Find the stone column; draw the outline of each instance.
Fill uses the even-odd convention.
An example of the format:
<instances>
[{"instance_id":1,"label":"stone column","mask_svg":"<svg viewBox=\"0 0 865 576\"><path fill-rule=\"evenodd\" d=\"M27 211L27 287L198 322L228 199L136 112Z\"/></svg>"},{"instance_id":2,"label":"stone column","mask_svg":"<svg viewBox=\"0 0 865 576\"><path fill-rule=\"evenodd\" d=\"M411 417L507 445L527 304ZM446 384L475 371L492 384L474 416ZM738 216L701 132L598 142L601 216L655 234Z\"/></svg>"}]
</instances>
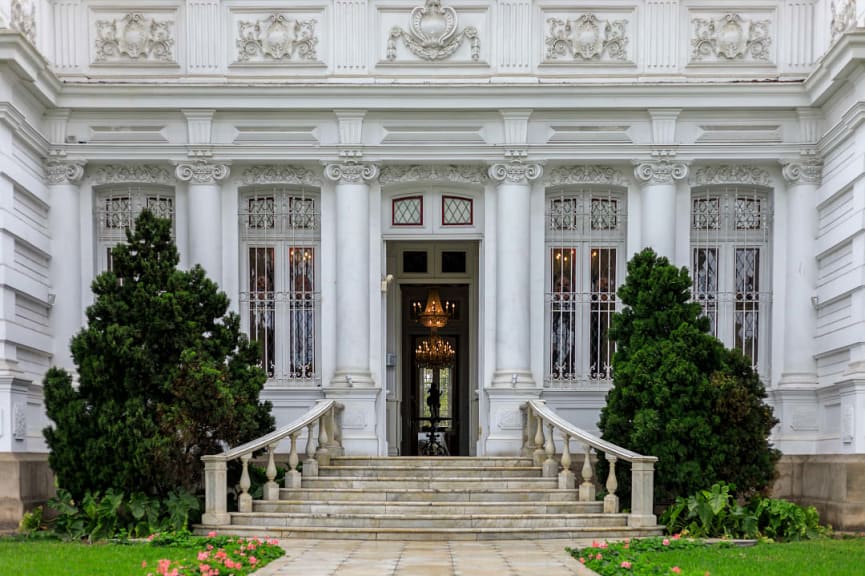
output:
<instances>
[{"instance_id":1,"label":"stone column","mask_svg":"<svg viewBox=\"0 0 865 576\"><path fill-rule=\"evenodd\" d=\"M202 161L191 163L182 163L177 166L176 175L179 180L188 182L189 213L188 217L189 229L189 261L191 265L200 264L206 272L208 277L218 283L222 283L222 247L221 188L219 182L229 176L229 167L224 164L214 164Z\"/></svg>"},{"instance_id":2,"label":"stone column","mask_svg":"<svg viewBox=\"0 0 865 576\"><path fill-rule=\"evenodd\" d=\"M494 387L519 387L534 388L535 384L530 371L531 352L530 343L530 303L529 277L527 264L530 260L530 182L542 176L542 168L539 164L516 162L496 164L489 168L489 177L497 182L496 195L496 366L492 383Z\"/></svg>"},{"instance_id":3,"label":"stone column","mask_svg":"<svg viewBox=\"0 0 865 576\"><path fill-rule=\"evenodd\" d=\"M786 300L785 304L784 361L779 386L813 388L816 384L816 367L814 357L814 340L816 321L816 312L812 303L816 287L815 241L816 237L816 194L822 178L822 164L814 159L806 161L785 163L781 172L788 183L787 195L788 205L785 275Z\"/></svg>"},{"instance_id":4,"label":"stone column","mask_svg":"<svg viewBox=\"0 0 865 576\"><path fill-rule=\"evenodd\" d=\"M642 216L641 220L642 234L642 247L651 247L660 256L666 256L671 262L675 262L676 232L676 182L685 178L688 172L687 164L666 160L649 160L637 164L634 171L636 179L643 184L641 192Z\"/></svg>"},{"instance_id":5,"label":"stone column","mask_svg":"<svg viewBox=\"0 0 865 576\"><path fill-rule=\"evenodd\" d=\"M50 204L49 219L52 236L52 256L49 269L49 287L48 304L52 307L50 316L54 335L54 364L74 372L75 368L70 353L70 341L83 324L80 218L80 196L79 183L84 174L83 163L51 160L46 164L47 190Z\"/></svg>"}]
</instances>

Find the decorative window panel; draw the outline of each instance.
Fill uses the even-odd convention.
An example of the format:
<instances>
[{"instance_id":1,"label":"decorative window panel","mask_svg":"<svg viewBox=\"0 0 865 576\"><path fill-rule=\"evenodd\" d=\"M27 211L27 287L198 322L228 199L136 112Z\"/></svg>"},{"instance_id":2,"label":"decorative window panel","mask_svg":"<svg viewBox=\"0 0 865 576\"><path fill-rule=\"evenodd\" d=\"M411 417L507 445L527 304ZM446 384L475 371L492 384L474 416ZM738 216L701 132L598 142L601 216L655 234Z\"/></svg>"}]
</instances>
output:
<instances>
[{"instance_id":1,"label":"decorative window panel","mask_svg":"<svg viewBox=\"0 0 865 576\"><path fill-rule=\"evenodd\" d=\"M569 190L548 196L546 243L548 256L546 304L547 356L545 371L545 387L556 388L599 389L611 386L614 343L609 340L611 321L617 305L616 290L623 273L626 221L624 190L592 187L582 190Z\"/></svg>"},{"instance_id":2,"label":"decorative window panel","mask_svg":"<svg viewBox=\"0 0 865 576\"><path fill-rule=\"evenodd\" d=\"M143 186L116 186L108 188L103 188L96 193L95 208L96 229L98 249L98 270L112 270L112 250L115 245L126 240L126 231L134 227L135 220L145 208L159 217L170 219L172 223L172 237L174 233L174 223L175 211L173 190L158 186L151 187Z\"/></svg>"},{"instance_id":3,"label":"decorative window panel","mask_svg":"<svg viewBox=\"0 0 865 576\"><path fill-rule=\"evenodd\" d=\"M768 260L772 213L767 191L759 187L749 186L709 186L693 189L692 195L691 240L691 271L693 279L692 298L702 306L704 314L709 318L711 332L728 346L736 348L748 357L764 379L769 377L768 354L769 330L772 296L770 285L771 270Z\"/></svg>"},{"instance_id":4,"label":"decorative window panel","mask_svg":"<svg viewBox=\"0 0 865 576\"><path fill-rule=\"evenodd\" d=\"M414 196L409 197L397 198L392 201L392 224L395 226L423 226L423 196Z\"/></svg>"},{"instance_id":5,"label":"decorative window panel","mask_svg":"<svg viewBox=\"0 0 865 576\"><path fill-rule=\"evenodd\" d=\"M259 344L262 366L267 372L270 385L293 387L314 387L320 385L319 361L320 301L320 288L318 284L318 257L320 245L320 220L317 196L302 189L286 189L275 186L246 191L241 194L239 222L241 243L244 247L246 279L239 296L250 339Z\"/></svg>"},{"instance_id":6,"label":"decorative window panel","mask_svg":"<svg viewBox=\"0 0 865 576\"><path fill-rule=\"evenodd\" d=\"M456 197L452 196L442 196L442 226L448 226L473 225L473 200L469 198Z\"/></svg>"}]
</instances>

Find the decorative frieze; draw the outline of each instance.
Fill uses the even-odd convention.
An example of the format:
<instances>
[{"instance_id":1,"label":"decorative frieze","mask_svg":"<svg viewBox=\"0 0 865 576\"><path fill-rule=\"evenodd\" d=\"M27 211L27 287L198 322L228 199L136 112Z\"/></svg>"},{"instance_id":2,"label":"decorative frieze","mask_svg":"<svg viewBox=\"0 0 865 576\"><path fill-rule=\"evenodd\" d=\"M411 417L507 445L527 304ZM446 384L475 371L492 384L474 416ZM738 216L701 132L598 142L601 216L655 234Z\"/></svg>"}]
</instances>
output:
<instances>
[{"instance_id":1,"label":"decorative frieze","mask_svg":"<svg viewBox=\"0 0 865 576\"><path fill-rule=\"evenodd\" d=\"M27 422L26 415L26 406L22 403L16 403L13 407L12 438L21 442L26 439Z\"/></svg>"},{"instance_id":2,"label":"decorative frieze","mask_svg":"<svg viewBox=\"0 0 865 576\"><path fill-rule=\"evenodd\" d=\"M130 164L128 165L114 165L100 166L90 175L94 185L127 183L155 184L172 186L177 182L167 167L155 165Z\"/></svg>"},{"instance_id":3,"label":"decorative frieze","mask_svg":"<svg viewBox=\"0 0 865 576\"><path fill-rule=\"evenodd\" d=\"M430 165L402 165L386 166L381 170L380 181L382 185L397 183L405 183L421 181L435 181L468 184L482 184L486 179L486 170L483 166L471 165Z\"/></svg>"},{"instance_id":4,"label":"decorative frieze","mask_svg":"<svg viewBox=\"0 0 865 576\"><path fill-rule=\"evenodd\" d=\"M77 184L84 175L84 163L75 161L50 160L45 164L46 180L49 185Z\"/></svg>"},{"instance_id":5,"label":"decorative frieze","mask_svg":"<svg viewBox=\"0 0 865 576\"><path fill-rule=\"evenodd\" d=\"M311 186L320 186L320 177L307 168L285 165L260 165L247 168L242 175L242 182L247 185L282 184L291 184Z\"/></svg>"},{"instance_id":6,"label":"decorative frieze","mask_svg":"<svg viewBox=\"0 0 865 576\"><path fill-rule=\"evenodd\" d=\"M753 60L767 62L771 60L772 39L770 35L771 20L767 19L758 20L754 19L748 20L735 13L728 13L719 17L711 18L692 18L693 34L691 41L692 51L691 60L697 62L724 62Z\"/></svg>"},{"instance_id":7,"label":"decorative frieze","mask_svg":"<svg viewBox=\"0 0 865 576\"><path fill-rule=\"evenodd\" d=\"M374 179L378 176L379 171L376 165L367 163L346 162L339 164L330 164L326 165L324 173L327 178L338 183L342 183L357 184Z\"/></svg>"},{"instance_id":8,"label":"decorative frieze","mask_svg":"<svg viewBox=\"0 0 865 576\"><path fill-rule=\"evenodd\" d=\"M238 37L236 41L238 51L237 62L261 61L281 63L292 60L314 62L318 60L316 49L319 39L316 33L317 20L293 18L275 11L266 18L252 21L244 20L238 21Z\"/></svg>"},{"instance_id":9,"label":"decorative frieze","mask_svg":"<svg viewBox=\"0 0 865 576\"><path fill-rule=\"evenodd\" d=\"M160 20L134 11L116 19L96 20L95 63L118 62L141 62L174 63L173 47L176 42L173 35L174 21Z\"/></svg>"},{"instance_id":10,"label":"decorative frieze","mask_svg":"<svg viewBox=\"0 0 865 576\"><path fill-rule=\"evenodd\" d=\"M19 32L33 44L36 42L36 7L33 0L12 0L10 13L11 17L11 27Z\"/></svg>"},{"instance_id":11,"label":"decorative frieze","mask_svg":"<svg viewBox=\"0 0 865 576\"><path fill-rule=\"evenodd\" d=\"M623 61L628 60L627 47L629 40L627 33L628 21L624 19L616 20L601 20L594 14L583 14L576 19L550 18L546 20L548 28L545 40L546 48L546 59L553 60L569 57L575 60L589 61L605 59Z\"/></svg>"},{"instance_id":12,"label":"decorative frieze","mask_svg":"<svg viewBox=\"0 0 865 576\"><path fill-rule=\"evenodd\" d=\"M558 167L551 170L545 180L548 186L568 185L579 184L601 184L613 186L626 186L627 182L618 170L612 167L603 165L577 165L573 166Z\"/></svg>"},{"instance_id":13,"label":"decorative frieze","mask_svg":"<svg viewBox=\"0 0 865 576\"><path fill-rule=\"evenodd\" d=\"M732 184L766 186L771 186L771 181L769 173L763 169L758 167L742 165L721 165L717 166L709 166L700 168L695 172L693 183L698 186L705 185L719 185Z\"/></svg>"},{"instance_id":14,"label":"decorative frieze","mask_svg":"<svg viewBox=\"0 0 865 576\"><path fill-rule=\"evenodd\" d=\"M799 184L820 185L822 180L823 165L821 161L817 160L807 160L799 162L788 162L783 164L782 174L785 179L792 184Z\"/></svg>"},{"instance_id":15,"label":"decorative frieze","mask_svg":"<svg viewBox=\"0 0 865 576\"><path fill-rule=\"evenodd\" d=\"M193 163L186 163L178 164L176 168L175 173L178 179L196 184L213 184L225 178L229 175L229 167L224 164L212 164L205 161L200 161Z\"/></svg>"},{"instance_id":16,"label":"decorative frieze","mask_svg":"<svg viewBox=\"0 0 865 576\"><path fill-rule=\"evenodd\" d=\"M856 22L856 0L832 0L831 7L831 37L833 42L841 35L855 26Z\"/></svg>"},{"instance_id":17,"label":"decorative frieze","mask_svg":"<svg viewBox=\"0 0 865 576\"><path fill-rule=\"evenodd\" d=\"M526 184L541 177L543 170L542 166L537 163L524 163L520 161L493 164L489 169L488 172L489 177L494 181L511 184Z\"/></svg>"},{"instance_id":18,"label":"decorative frieze","mask_svg":"<svg viewBox=\"0 0 865 576\"><path fill-rule=\"evenodd\" d=\"M651 184L671 184L678 180L684 179L688 173L688 168L686 164L679 162L672 162L668 160L662 160L658 161L649 161L638 163L635 167L634 173L637 180Z\"/></svg>"},{"instance_id":19,"label":"decorative frieze","mask_svg":"<svg viewBox=\"0 0 865 576\"><path fill-rule=\"evenodd\" d=\"M442 7L440 0L426 0L424 7L417 6L411 10L409 31L397 26L391 28L388 39L387 56L388 61L395 61L397 54L397 41L401 38L409 50L417 57L429 61L437 61L446 59L455 53L465 39L470 43L472 61L478 61L480 57L480 42L477 28L469 25L459 32L457 14L452 7Z\"/></svg>"}]
</instances>

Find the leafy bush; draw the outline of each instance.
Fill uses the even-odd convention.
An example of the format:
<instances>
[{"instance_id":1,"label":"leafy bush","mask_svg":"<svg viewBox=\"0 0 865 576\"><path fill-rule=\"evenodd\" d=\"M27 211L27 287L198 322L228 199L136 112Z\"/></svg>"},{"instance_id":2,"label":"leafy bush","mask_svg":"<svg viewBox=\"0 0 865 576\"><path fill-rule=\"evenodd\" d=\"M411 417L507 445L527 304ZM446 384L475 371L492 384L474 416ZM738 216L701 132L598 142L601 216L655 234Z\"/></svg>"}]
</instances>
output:
<instances>
[{"instance_id":1,"label":"leafy bush","mask_svg":"<svg viewBox=\"0 0 865 576\"><path fill-rule=\"evenodd\" d=\"M47 506L56 512L56 516L50 526L57 535L72 540L96 541L116 537L143 537L162 532L176 532L186 530L190 519L190 514L199 510L200 505L197 499L187 492L172 492L163 500L136 493L127 497L111 488L103 494L87 492L80 502L76 502L68 491L59 488L57 495L48 502Z\"/></svg>"},{"instance_id":2,"label":"leafy bush","mask_svg":"<svg viewBox=\"0 0 865 576\"><path fill-rule=\"evenodd\" d=\"M661 520L671 534L681 533L693 537L758 538L762 537L786 541L814 538L827 534L828 528L819 525L819 515L814 507L804 508L792 502L780 499L754 497L743 507L733 497L734 487L723 483L716 483L708 490L702 490L686 498L678 498L675 503L666 510Z\"/></svg>"},{"instance_id":3,"label":"leafy bush","mask_svg":"<svg viewBox=\"0 0 865 576\"><path fill-rule=\"evenodd\" d=\"M71 348L78 374L78 386L73 386L71 374L53 367L44 380L46 412L54 424L43 432L51 451L49 461L60 485L82 502L86 492L140 493L165 498L178 487L193 493L199 488L203 471L201 455L221 452L226 444L236 446L274 429L269 403L259 403L259 394L267 376L259 365L258 348L241 333L239 317L228 311L229 300L199 265L188 271L177 270L178 254L171 237L170 221L144 211L127 234L127 242L112 249L112 270L99 275L92 284L96 302L87 309L88 325L73 338Z\"/></svg>"},{"instance_id":4,"label":"leafy bush","mask_svg":"<svg viewBox=\"0 0 865 576\"><path fill-rule=\"evenodd\" d=\"M764 401L766 394L764 386L746 358L736 351L727 350L720 341L708 333L709 319L703 315L699 304L691 301L691 280L685 268L678 269L648 248L635 255L628 264L628 276L617 294L626 307L614 316L610 336L618 344L613 360L614 386L608 394L599 424L604 439L637 452L658 457L655 478L655 501L662 504L671 502L679 495L692 493L719 480L734 483L745 496L764 490L774 478L776 463L781 454L768 443L769 433L777 421ZM629 466L617 467L621 495L626 501L629 496ZM598 472L602 479L606 474L606 463L601 459Z\"/></svg>"}]
</instances>

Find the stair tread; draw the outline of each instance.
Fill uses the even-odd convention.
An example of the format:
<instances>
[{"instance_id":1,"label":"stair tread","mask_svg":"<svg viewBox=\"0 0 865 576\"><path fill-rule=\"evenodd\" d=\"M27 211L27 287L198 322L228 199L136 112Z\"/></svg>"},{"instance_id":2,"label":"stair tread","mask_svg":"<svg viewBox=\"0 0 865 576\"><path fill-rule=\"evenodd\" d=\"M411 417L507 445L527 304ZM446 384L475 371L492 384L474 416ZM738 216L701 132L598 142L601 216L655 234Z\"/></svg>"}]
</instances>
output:
<instances>
[{"instance_id":1,"label":"stair tread","mask_svg":"<svg viewBox=\"0 0 865 576\"><path fill-rule=\"evenodd\" d=\"M414 514L407 517L397 514L339 513L269 512L232 512L231 516L246 517L271 517L308 518L312 517L333 518L381 518L390 519L394 518L413 519L493 519L516 518L536 519L581 518L626 518L628 514L582 513L571 513L505 514Z\"/></svg>"}]
</instances>

